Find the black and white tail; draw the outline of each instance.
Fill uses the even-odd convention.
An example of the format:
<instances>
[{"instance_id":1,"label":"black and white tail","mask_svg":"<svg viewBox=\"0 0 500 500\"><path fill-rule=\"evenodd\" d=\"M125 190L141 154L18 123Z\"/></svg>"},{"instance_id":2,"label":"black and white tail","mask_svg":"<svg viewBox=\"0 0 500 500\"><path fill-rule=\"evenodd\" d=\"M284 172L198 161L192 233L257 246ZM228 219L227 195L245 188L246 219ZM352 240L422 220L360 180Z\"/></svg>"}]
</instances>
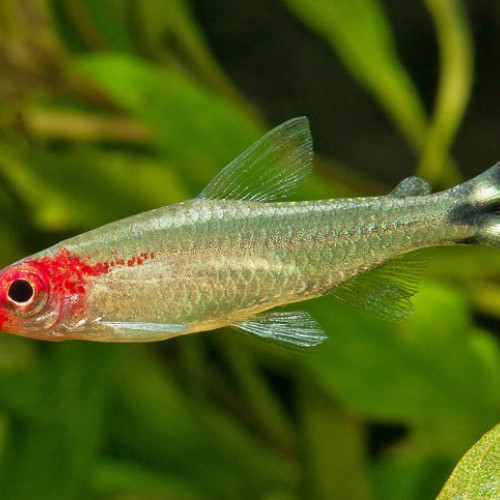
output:
<instances>
[{"instance_id":1,"label":"black and white tail","mask_svg":"<svg viewBox=\"0 0 500 500\"><path fill-rule=\"evenodd\" d=\"M461 207L457 207L455 214L456 217L463 217L463 223L474 225L475 229L475 234L471 242L496 247L500 247L500 161L488 170L471 180L457 187L456 190L464 190L467 194L467 202Z\"/></svg>"}]
</instances>

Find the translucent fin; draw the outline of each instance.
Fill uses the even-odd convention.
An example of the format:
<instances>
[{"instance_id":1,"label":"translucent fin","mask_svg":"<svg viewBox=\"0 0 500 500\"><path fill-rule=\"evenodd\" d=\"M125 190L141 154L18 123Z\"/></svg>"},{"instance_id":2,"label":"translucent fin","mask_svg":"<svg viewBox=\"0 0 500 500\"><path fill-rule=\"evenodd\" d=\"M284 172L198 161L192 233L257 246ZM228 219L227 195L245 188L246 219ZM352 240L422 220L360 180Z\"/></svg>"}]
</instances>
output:
<instances>
[{"instance_id":1,"label":"translucent fin","mask_svg":"<svg viewBox=\"0 0 500 500\"><path fill-rule=\"evenodd\" d=\"M186 325L178 324L152 323L138 322L130 322L100 321L99 324L112 329L112 333L108 334L103 334L102 340L120 342L132 342L155 341L178 336L184 333L187 329Z\"/></svg>"},{"instance_id":2,"label":"translucent fin","mask_svg":"<svg viewBox=\"0 0 500 500\"><path fill-rule=\"evenodd\" d=\"M211 182L198 197L208 199L233 199L253 201L269 201L289 196L311 172L313 155L312 141L307 118L299 117L290 120L278 126L269 132L224 168Z\"/></svg>"},{"instance_id":3,"label":"translucent fin","mask_svg":"<svg viewBox=\"0 0 500 500\"><path fill-rule=\"evenodd\" d=\"M399 322L407 318L413 311L413 306L410 299L418 290L419 275L427 262L424 251L416 251L396 258L377 268L359 276L332 290L331 294L340 301L386 320Z\"/></svg>"},{"instance_id":4,"label":"translucent fin","mask_svg":"<svg viewBox=\"0 0 500 500\"><path fill-rule=\"evenodd\" d=\"M316 346L321 343L327 338L317 321L307 312L299 311L301 312L274 312L260 315L243 322L232 325L269 342L293 349L302 350Z\"/></svg>"},{"instance_id":5,"label":"translucent fin","mask_svg":"<svg viewBox=\"0 0 500 500\"><path fill-rule=\"evenodd\" d=\"M427 195L431 193L431 186L428 181L419 177L413 176L404 179L390 192L388 196L397 198L401 198L415 196L420 196Z\"/></svg>"}]
</instances>

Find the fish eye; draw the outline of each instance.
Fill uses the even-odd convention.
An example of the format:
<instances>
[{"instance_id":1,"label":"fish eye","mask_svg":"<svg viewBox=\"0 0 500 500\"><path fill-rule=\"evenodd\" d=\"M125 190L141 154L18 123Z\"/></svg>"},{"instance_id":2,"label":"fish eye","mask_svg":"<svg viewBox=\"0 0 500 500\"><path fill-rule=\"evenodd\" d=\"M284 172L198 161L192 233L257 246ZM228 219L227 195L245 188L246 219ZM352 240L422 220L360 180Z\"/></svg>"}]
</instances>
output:
<instances>
[{"instance_id":1,"label":"fish eye","mask_svg":"<svg viewBox=\"0 0 500 500\"><path fill-rule=\"evenodd\" d=\"M7 294L9 298L13 301L17 303L22 304L26 303L30 301L34 295L35 291L33 285L29 282L23 279L17 279L12 282L9 288Z\"/></svg>"},{"instance_id":2,"label":"fish eye","mask_svg":"<svg viewBox=\"0 0 500 500\"><path fill-rule=\"evenodd\" d=\"M6 270L1 278L0 283L0 304L11 313L18 317L27 318L32 316L42 311L48 303L50 287L48 281L42 272L36 268L24 266Z\"/></svg>"}]
</instances>

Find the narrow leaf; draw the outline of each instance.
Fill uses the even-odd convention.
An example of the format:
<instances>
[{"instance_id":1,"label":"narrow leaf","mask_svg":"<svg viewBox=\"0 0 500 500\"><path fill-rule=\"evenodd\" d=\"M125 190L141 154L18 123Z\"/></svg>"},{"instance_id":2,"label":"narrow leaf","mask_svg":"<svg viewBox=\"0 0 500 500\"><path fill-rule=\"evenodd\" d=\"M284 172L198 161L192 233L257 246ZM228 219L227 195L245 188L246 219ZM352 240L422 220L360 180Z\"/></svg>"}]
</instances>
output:
<instances>
[{"instance_id":1,"label":"narrow leaf","mask_svg":"<svg viewBox=\"0 0 500 500\"><path fill-rule=\"evenodd\" d=\"M439 46L441 63L440 68L440 78L436 101L434 110L418 169L418 174L435 183L453 184L461 181L459 173L454 166L446 162L450 146L463 117L470 94L473 75L472 60L472 44L470 31L463 7L459 0L427 0L425 2L435 24Z\"/></svg>"},{"instance_id":2,"label":"narrow leaf","mask_svg":"<svg viewBox=\"0 0 500 500\"><path fill-rule=\"evenodd\" d=\"M384 11L377 0L305 0L286 0L287 4L300 18L329 42L339 57L352 74L369 92L373 94L407 139L418 149L425 138L427 120L423 105L416 89L409 75L398 58L392 32Z\"/></svg>"}]
</instances>

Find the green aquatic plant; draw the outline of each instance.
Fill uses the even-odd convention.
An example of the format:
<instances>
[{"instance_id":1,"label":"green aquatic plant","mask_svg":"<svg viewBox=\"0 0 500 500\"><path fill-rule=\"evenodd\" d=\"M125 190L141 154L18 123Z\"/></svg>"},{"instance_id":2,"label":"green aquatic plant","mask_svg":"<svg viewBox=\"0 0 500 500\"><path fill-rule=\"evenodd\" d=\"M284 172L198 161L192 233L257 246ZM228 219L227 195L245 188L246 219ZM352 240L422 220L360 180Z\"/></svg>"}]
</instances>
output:
<instances>
[{"instance_id":1,"label":"green aquatic plant","mask_svg":"<svg viewBox=\"0 0 500 500\"><path fill-rule=\"evenodd\" d=\"M496 249L459 249L437 250L421 282L414 315L399 326L363 315L327 298L311 302L306 309L323 325L329 325L330 339L310 355L280 352L226 331L184 338L155 346L51 344L0 336L0 488L2 498L174 498L178 499L287 498L412 499L436 497L462 453L500 420L500 350L493 329L500 315L500 261ZM263 117L272 114L245 95L228 77L205 39L203 23L195 15L202 2L151 0L138 1L64 0L60 2L7 0L0 3L0 210L0 267L85 230L125 216L196 196L220 169L271 127ZM274 19L289 17L341 63L352 85L371 98L414 154L415 173L427 176L436 188L449 187L464 176L449 149L463 119L473 79L470 21L460 1L428 0L424 5L437 39L439 79L432 111L428 111L414 76L399 54L399 42L385 2L373 0L286 0ZM391 188L356 169L338 165L335 158L319 161L312 179L299 194L301 199L329 198L333 195L387 193ZM325 88L325 108L342 99ZM478 312L489 321L477 325ZM295 114L311 114L301 107Z\"/></svg>"},{"instance_id":2,"label":"green aquatic plant","mask_svg":"<svg viewBox=\"0 0 500 500\"><path fill-rule=\"evenodd\" d=\"M500 423L481 438L464 456L457 465L449 479L438 497L438 500L449 500L461 498L493 499L500 497Z\"/></svg>"}]
</instances>

